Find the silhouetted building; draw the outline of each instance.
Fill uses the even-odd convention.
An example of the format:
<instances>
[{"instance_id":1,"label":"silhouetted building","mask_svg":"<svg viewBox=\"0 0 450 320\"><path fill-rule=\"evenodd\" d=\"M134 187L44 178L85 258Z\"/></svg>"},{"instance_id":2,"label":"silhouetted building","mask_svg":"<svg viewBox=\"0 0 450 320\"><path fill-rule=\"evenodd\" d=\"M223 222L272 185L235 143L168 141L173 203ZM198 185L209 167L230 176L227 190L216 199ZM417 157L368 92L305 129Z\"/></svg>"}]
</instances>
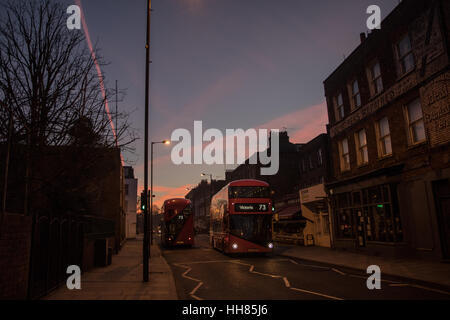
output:
<instances>
[{"instance_id":1,"label":"silhouetted building","mask_svg":"<svg viewBox=\"0 0 450 320\"><path fill-rule=\"evenodd\" d=\"M281 198L287 194L296 193L298 192L298 183L300 176L300 172L298 169L300 144L294 144L289 141L289 137L286 131L279 132L279 169L277 173L273 175L261 175L261 169L262 165L259 161L255 164L250 163L249 159L232 171L226 171L226 178L228 182L243 179L255 179L268 182L273 193L273 198L276 199ZM271 145L269 136L269 146Z\"/></svg>"},{"instance_id":2,"label":"silhouetted building","mask_svg":"<svg viewBox=\"0 0 450 320\"><path fill-rule=\"evenodd\" d=\"M136 238L137 226L137 191L138 179L135 178L133 168L130 166L123 166L125 182L124 189L125 199L124 206L126 213L126 238Z\"/></svg>"},{"instance_id":3,"label":"silhouetted building","mask_svg":"<svg viewBox=\"0 0 450 320\"><path fill-rule=\"evenodd\" d=\"M361 33L361 43L351 54L324 82L324 86L328 109L333 168L333 178L327 186L330 195L333 218L335 247L358 249L368 253L398 255L410 254L436 258L450 258L450 204L450 160L449 63L450 1L404 0L381 22L381 29L372 31L367 37Z\"/></svg>"},{"instance_id":4,"label":"silhouetted building","mask_svg":"<svg viewBox=\"0 0 450 320\"><path fill-rule=\"evenodd\" d=\"M194 227L196 231L200 233L205 233L209 232L210 220L210 205L212 196L220 190L226 185L226 180L215 180L213 179L211 184L206 180L202 180L196 187L192 189L186 194L185 198L191 200L193 208L194 216Z\"/></svg>"}]
</instances>

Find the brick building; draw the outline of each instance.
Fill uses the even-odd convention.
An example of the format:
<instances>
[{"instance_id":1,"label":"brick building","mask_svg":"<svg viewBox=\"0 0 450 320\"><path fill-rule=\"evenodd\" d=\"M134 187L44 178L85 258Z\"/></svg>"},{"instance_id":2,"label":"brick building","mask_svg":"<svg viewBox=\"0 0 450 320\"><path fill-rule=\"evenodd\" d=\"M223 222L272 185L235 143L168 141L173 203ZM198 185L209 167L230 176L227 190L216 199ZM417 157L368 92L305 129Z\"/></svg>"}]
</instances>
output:
<instances>
[{"instance_id":1,"label":"brick building","mask_svg":"<svg viewBox=\"0 0 450 320\"><path fill-rule=\"evenodd\" d=\"M450 1L404 0L382 21L380 30L374 30L367 36L361 33L361 43L341 65L324 81L324 86L328 109L333 176L327 187L331 202L335 246L339 248L351 248L375 254L395 255L412 255L437 259L450 257L450 134L449 67Z\"/></svg>"},{"instance_id":2,"label":"brick building","mask_svg":"<svg viewBox=\"0 0 450 320\"><path fill-rule=\"evenodd\" d=\"M202 180L196 187L192 189L186 194L185 198L191 200L193 208L194 214L194 226L197 232L201 233L205 233L209 232L210 218L210 205L212 196L225 186L226 182L225 180L214 180L214 178L210 184L207 180Z\"/></svg>"},{"instance_id":3,"label":"brick building","mask_svg":"<svg viewBox=\"0 0 450 320\"><path fill-rule=\"evenodd\" d=\"M41 147L39 158L35 160L32 178L29 179L30 191L27 203L28 211L24 210L25 163L24 159L25 149L23 145L14 144L11 149L6 198L6 212L0 214L0 269L2 273L0 280L0 299L10 299L39 298L67 281L66 267L70 265L79 265L84 272L95 266L103 266L109 263L112 252L118 252L125 239L125 214L123 208L123 186L124 180L119 148L46 147ZM0 159L5 159L5 146L0 144ZM4 182L4 169L2 165L0 177ZM3 195L5 184L1 183L0 191Z\"/></svg>"},{"instance_id":4,"label":"brick building","mask_svg":"<svg viewBox=\"0 0 450 320\"><path fill-rule=\"evenodd\" d=\"M327 247L331 247L330 217L326 198L325 183L329 178L330 174L329 139L328 134L321 134L302 146L299 151L300 155L300 168L301 173L299 183L300 188L299 192L302 216L305 221L305 226L302 232L304 237L304 245L315 245Z\"/></svg>"},{"instance_id":5,"label":"brick building","mask_svg":"<svg viewBox=\"0 0 450 320\"><path fill-rule=\"evenodd\" d=\"M264 181L268 183L273 191L274 200L283 198L285 195L293 193L298 193L298 185L300 177L299 164L299 150L303 144L297 144L289 142L289 137L286 131L279 132L279 169L276 175L261 175L261 165L258 161L256 164L250 164L248 159L242 164L232 171L226 171L226 179L228 182L242 179L255 179ZM270 145L270 136L269 138L269 147Z\"/></svg>"}]
</instances>

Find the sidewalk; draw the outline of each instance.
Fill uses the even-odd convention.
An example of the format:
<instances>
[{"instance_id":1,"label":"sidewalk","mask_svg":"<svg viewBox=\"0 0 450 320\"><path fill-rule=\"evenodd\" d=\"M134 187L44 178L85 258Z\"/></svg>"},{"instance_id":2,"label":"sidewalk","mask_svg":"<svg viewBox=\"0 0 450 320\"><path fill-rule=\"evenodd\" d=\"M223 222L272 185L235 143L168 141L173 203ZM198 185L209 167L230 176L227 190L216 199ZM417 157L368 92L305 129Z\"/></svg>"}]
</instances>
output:
<instances>
[{"instance_id":1,"label":"sidewalk","mask_svg":"<svg viewBox=\"0 0 450 320\"><path fill-rule=\"evenodd\" d=\"M149 282L147 283L142 282L142 239L128 240L118 254L113 256L111 265L103 268L95 268L81 275L81 290L69 290L64 284L59 288L44 298L48 300L176 300L178 299L174 280L171 269L162 255L159 248L156 244L151 247L151 252Z\"/></svg>"},{"instance_id":2,"label":"sidewalk","mask_svg":"<svg viewBox=\"0 0 450 320\"><path fill-rule=\"evenodd\" d=\"M309 247L288 245L280 245L277 250L280 255L339 266L362 270L366 270L369 265L378 265L384 274L434 283L450 287L450 264L446 263L432 262L424 260L412 259L397 259L385 257L371 256L327 248L313 246Z\"/></svg>"}]
</instances>

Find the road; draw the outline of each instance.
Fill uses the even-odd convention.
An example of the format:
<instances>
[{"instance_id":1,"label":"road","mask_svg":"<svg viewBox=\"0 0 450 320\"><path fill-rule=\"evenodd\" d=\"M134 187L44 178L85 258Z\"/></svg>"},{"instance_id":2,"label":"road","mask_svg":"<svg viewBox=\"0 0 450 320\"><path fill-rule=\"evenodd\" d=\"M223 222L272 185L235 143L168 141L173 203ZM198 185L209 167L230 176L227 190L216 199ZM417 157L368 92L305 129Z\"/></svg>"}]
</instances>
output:
<instances>
[{"instance_id":1,"label":"road","mask_svg":"<svg viewBox=\"0 0 450 320\"><path fill-rule=\"evenodd\" d=\"M382 275L381 290L369 290L366 285L368 275L363 272L317 263L306 262L299 259L292 259L275 254L271 256L248 256L230 257L210 248L207 235L197 235L196 240L196 245L192 248L167 249L162 251L174 274L179 299L192 300L310 300L315 299L348 300L361 299L365 300L382 299L445 299L450 300L450 292L435 285L416 282Z\"/></svg>"}]
</instances>

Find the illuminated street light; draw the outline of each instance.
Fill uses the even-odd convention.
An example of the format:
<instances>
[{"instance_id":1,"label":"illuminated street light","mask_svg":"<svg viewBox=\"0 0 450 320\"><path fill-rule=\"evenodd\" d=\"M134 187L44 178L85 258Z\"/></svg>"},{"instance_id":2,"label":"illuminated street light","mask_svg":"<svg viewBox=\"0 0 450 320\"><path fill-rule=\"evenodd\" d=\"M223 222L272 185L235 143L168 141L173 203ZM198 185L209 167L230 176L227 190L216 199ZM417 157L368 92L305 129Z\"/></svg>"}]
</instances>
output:
<instances>
[{"instance_id":1,"label":"illuminated street light","mask_svg":"<svg viewBox=\"0 0 450 320\"><path fill-rule=\"evenodd\" d=\"M156 142L151 142L151 182L150 193L152 197L150 197L150 244L153 244L153 197L156 197L155 196L153 192L153 145L155 144L159 144L170 145L171 141L169 140L164 140Z\"/></svg>"}]
</instances>

